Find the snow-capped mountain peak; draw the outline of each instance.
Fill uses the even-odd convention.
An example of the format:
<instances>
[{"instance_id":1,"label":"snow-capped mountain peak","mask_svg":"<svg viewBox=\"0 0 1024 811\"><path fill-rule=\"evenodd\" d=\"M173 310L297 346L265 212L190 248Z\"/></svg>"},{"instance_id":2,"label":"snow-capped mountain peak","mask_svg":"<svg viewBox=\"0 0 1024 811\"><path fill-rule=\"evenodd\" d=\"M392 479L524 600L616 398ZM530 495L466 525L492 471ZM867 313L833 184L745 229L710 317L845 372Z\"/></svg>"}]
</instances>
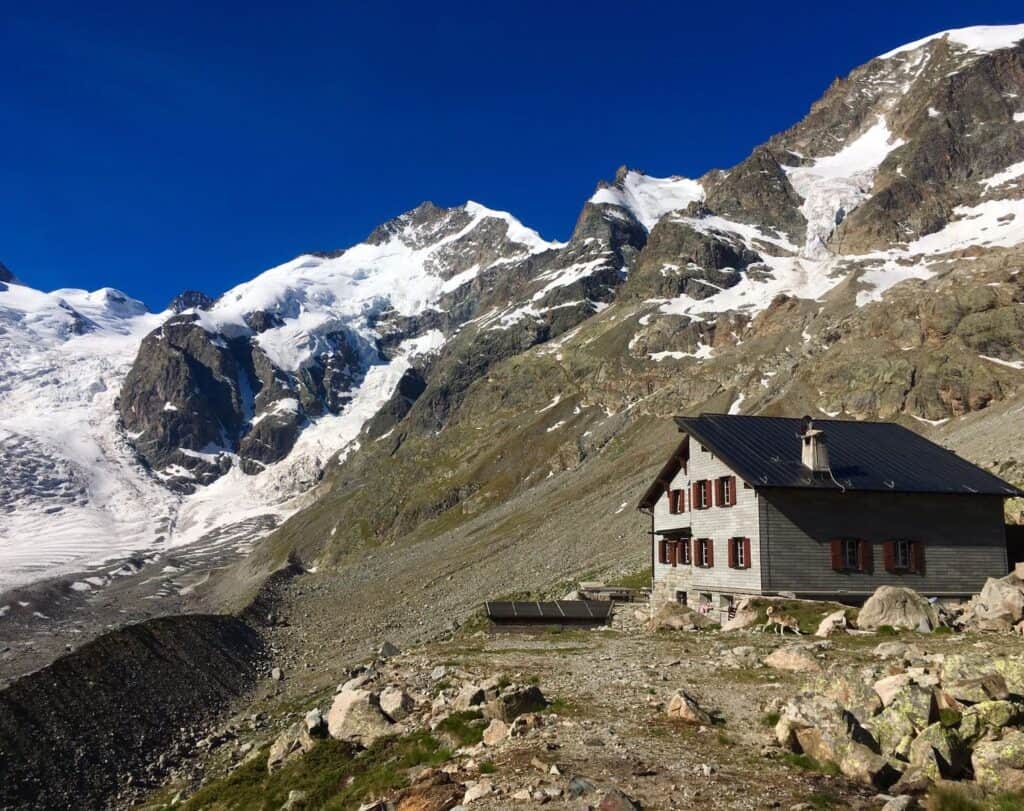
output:
<instances>
[{"instance_id":1,"label":"snow-capped mountain peak","mask_svg":"<svg viewBox=\"0 0 1024 811\"><path fill-rule=\"evenodd\" d=\"M620 171L614 183L602 185L590 198L589 203L615 206L628 210L649 232L666 213L687 208L690 204L704 199L704 190L699 181L681 177L654 178L636 170Z\"/></svg>"}]
</instances>

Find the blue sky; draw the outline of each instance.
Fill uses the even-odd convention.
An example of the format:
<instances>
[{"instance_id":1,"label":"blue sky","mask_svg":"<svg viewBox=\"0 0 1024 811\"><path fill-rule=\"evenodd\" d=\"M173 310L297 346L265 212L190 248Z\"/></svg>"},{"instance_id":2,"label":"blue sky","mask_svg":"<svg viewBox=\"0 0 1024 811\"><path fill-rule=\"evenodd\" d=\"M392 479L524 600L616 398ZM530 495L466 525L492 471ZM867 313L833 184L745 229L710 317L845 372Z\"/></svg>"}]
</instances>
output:
<instances>
[{"instance_id":1,"label":"blue sky","mask_svg":"<svg viewBox=\"0 0 1024 811\"><path fill-rule=\"evenodd\" d=\"M0 260L35 288L116 286L158 308L185 287L215 294L301 252L342 247L361 240L375 225L427 199L449 206L471 199L511 212L549 238L566 238L594 185L624 163L657 175L690 175L736 163L770 135L798 120L834 77L897 45L949 27L1022 22L1019 4L1008 2L701 4L650 2L378 3L213 4L190 11L185 4L7 4L0 35L5 70L0 71Z\"/></svg>"}]
</instances>

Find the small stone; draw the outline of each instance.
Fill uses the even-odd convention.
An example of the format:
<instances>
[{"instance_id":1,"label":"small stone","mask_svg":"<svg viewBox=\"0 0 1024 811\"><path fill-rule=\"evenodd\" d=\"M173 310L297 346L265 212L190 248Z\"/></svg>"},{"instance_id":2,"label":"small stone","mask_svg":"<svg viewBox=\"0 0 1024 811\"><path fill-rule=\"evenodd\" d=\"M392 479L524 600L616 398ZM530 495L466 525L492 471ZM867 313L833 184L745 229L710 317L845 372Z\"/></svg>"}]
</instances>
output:
<instances>
[{"instance_id":1,"label":"small stone","mask_svg":"<svg viewBox=\"0 0 1024 811\"><path fill-rule=\"evenodd\" d=\"M598 807L598 811L640 811L640 805L627 795L617 788L612 788L604 794Z\"/></svg>"},{"instance_id":2,"label":"small stone","mask_svg":"<svg viewBox=\"0 0 1024 811\"><path fill-rule=\"evenodd\" d=\"M568 786L568 794L570 798L575 799L579 798L594 791L596 788L594 784L584 778L575 776L570 779Z\"/></svg>"},{"instance_id":3,"label":"small stone","mask_svg":"<svg viewBox=\"0 0 1024 811\"><path fill-rule=\"evenodd\" d=\"M493 790L493 786L490 780L486 779L482 779L468 787L462 801L464 805L468 805L490 795Z\"/></svg>"},{"instance_id":4,"label":"small stone","mask_svg":"<svg viewBox=\"0 0 1024 811\"><path fill-rule=\"evenodd\" d=\"M822 670L821 665L803 650L796 648L779 648L763 659L764 664L775 669L796 672L818 672Z\"/></svg>"},{"instance_id":5,"label":"small stone","mask_svg":"<svg viewBox=\"0 0 1024 811\"><path fill-rule=\"evenodd\" d=\"M484 731L482 740L485 746L492 747L497 745L503 741L508 736L509 728L506 723L497 718L492 720Z\"/></svg>"},{"instance_id":6,"label":"small stone","mask_svg":"<svg viewBox=\"0 0 1024 811\"><path fill-rule=\"evenodd\" d=\"M400 654L400 649L395 645L389 641L385 641L378 649L378 656L383 659L391 658Z\"/></svg>"},{"instance_id":7,"label":"small stone","mask_svg":"<svg viewBox=\"0 0 1024 811\"><path fill-rule=\"evenodd\" d=\"M278 667L274 667L271 672L271 678L275 681L281 681L283 677L282 670Z\"/></svg>"},{"instance_id":8,"label":"small stone","mask_svg":"<svg viewBox=\"0 0 1024 811\"><path fill-rule=\"evenodd\" d=\"M667 713L670 718L680 720L686 723L698 725L711 725L713 721L711 715L703 709L693 697L684 691L681 691L672 696L668 704Z\"/></svg>"}]
</instances>

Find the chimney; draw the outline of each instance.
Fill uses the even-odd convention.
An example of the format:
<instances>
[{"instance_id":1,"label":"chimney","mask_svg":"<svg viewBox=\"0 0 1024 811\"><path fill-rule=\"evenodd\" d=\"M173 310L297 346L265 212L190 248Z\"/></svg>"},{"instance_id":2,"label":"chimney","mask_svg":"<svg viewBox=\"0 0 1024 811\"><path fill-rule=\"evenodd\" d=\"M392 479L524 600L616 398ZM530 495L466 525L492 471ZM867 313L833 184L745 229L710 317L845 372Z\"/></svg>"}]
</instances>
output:
<instances>
[{"instance_id":1,"label":"chimney","mask_svg":"<svg viewBox=\"0 0 1024 811\"><path fill-rule=\"evenodd\" d=\"M801 441L802 445L802 463L805 468L814 474L825 474L830 472L828 452L824 431L815 428L810 417L804 417L802 421Z\"/></svg>"}]
</instances>

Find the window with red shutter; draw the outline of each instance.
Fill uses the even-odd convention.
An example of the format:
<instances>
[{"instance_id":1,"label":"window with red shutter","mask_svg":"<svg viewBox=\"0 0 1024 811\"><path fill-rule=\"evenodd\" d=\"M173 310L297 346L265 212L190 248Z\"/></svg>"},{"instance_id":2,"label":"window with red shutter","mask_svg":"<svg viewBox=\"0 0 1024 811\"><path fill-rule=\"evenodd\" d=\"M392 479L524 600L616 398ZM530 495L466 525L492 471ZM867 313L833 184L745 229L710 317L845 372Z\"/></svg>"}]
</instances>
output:
<instances>
[{"instance_id":1,"label":"window with red shutter","mask_svg":"<svg viewBox=\"0 0 1024 811\"><path fill-rule=\"evenodd\" d=\"M698 566L702 566L701 549L700 539L693 538L692 541L692 564Z\"/></svg>"},{"instance_id":2,"label":"window with red shutter","mask_svg":"<svg viewBox=\"0 0 1024 811\"><path fill-rule=\"evenodd\" d=\"M841 539L832 539L830 542L831 566L834 571L843 571L842 543Z\"/></svg>"},{"instance_id":3,"label":"window with red shutter","mask_svg":"<svg viewBox=\"0 0 1024 811\"><path fill-rule=\"evenodd\" d=\"M714 566L714 543L713 539L706 539L707 551L707 565L709 568Z\"/></svg>"},{"instance_id":4,"label":"window with red shutter","mask_svg":"<svg viewBox=\"0 0 1024 811\"><path fill-rule=\"evenodd\" d=\"M862 540L859 543L859 570L863 572L871 572L873 568L873 546L870 541Z\"/></svg>"},{"instance_id":5,"label":"window with red shutter","mask_svg":"<svg viewBox=\"0 0 1024 811\"><path fill-rule=\"evenodd\" d=\"M658 546L658 557L659 563L663 564L667 563L667 542L664 540L660 540Z\"/></svg>"},{"instance_id":6,"label":"window with red shutter","mask_svg":"<svg viewBox=\"0 0 1024 811\"><path fill-rule=\"evenodd\" d=\"M895 555L895 542L891 540L887 540L883 542L883 559L885 571L891 573L897 571Z\"/></svg>"},{"instance_id":7,"label":"window with red shutter","mask_svg":"<svg viewBox=\"0 0 1024 811\"><path fill-rule=\"evenodd\" d=\"M748 538L743 538L742 542L744 553L744 568L751 568L751 540Z\"/></svg>"},{"instance_id":8,"label":"window with red shutter","mask_svg":"<svg viewBox=\"0 0 1024 811\"><path fill-rule=\"evenodd\" d=\"M925 574L925 551L923 542L914 542L911 546L913 572L919 574Z\"/></svg>"},{"instance_id":9,"label":"window with red shutter","mask_svg":"<svg viewBox=\"0 0 1024 811\"><path fill-rule=\"evenodd\" d=\"M700 485L700 481L695 481L691 483L691 510L696 510L700 509L700 497L699 493Z\"/></svg>"},{"instance_id":10,"label":"window with red shutter","mask_svg":"<svg viewBox=\"0 0 1024 811\"><path fill-rule=\"evenodd\" d=\"M671 566L676 567L676 547L677 545L675 541L668 541L668 561Z\"/></svg>"},{"instance_id":11,"label":"window with red shutter","mask_svg":"<svg viewBox=\"0 0 1024 811\"><path fill-rule=\"evenodd\" d=\"M681 563L684 565L691 565L691 549L689 539L685 539L679 541L679 550L681 554Z\"/></svg>"},{"instance_id":12,"label":"window with red shutter","mask_svg":"<svg viewBox=\"0 0 1024 811\"><path fill-rule=\"evenodd\" d=\"M727 543L727 564L729 568L738 568L738 560L736 539L732 538Z\"/></svg>"},{"instance_id":13,"label":"window with red shutter","mask_svg":"<svg viewBox=\"0 0 1024 811\"><path fill-rule=\"evenodd\" d=\"M732 506L736 505L737 501L737 480L735 476L729 476L730 492L730 500L729 505Z\"/></svg>"},{"instance_id":14,"label":"window with red shutter","mask_svg":"<svg viewBox=\"0 0 1024 811\"><path fill-rule=\"evenodd\" d=\"M677 490L678 497L677 508L679 513L686 513L686 492L684 488Z\"/></svg>"}]
</instances>

